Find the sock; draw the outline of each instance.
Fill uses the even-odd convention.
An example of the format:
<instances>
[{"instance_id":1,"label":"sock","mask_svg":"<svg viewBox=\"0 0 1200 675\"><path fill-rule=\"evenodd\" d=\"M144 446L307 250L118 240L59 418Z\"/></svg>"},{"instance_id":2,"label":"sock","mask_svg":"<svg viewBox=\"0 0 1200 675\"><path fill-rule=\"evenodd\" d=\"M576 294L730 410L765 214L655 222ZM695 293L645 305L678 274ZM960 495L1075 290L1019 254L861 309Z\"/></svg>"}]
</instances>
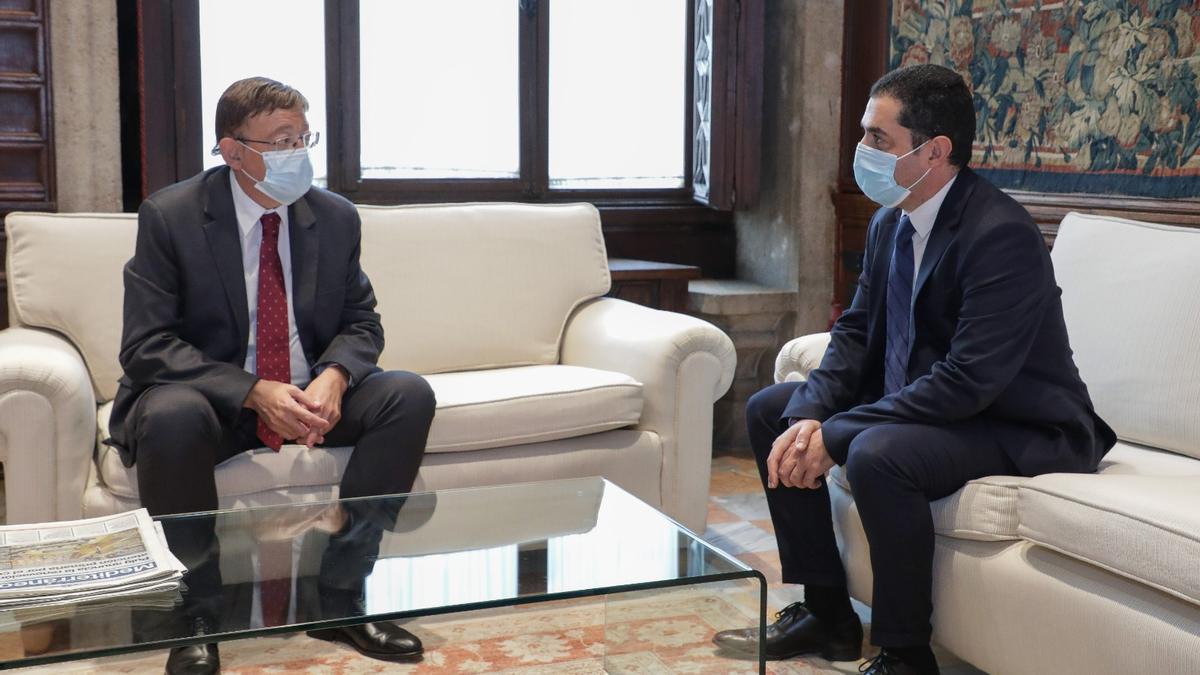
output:
<instances>
[{"instance_id":1,"label":"sock","mask_svg":"<svg viewBox=\"0 0 1200 675\"><path fill-rule=\"evenodd\" d=\"M938 673L938 667L930 645L902 647L887 647L886 650L917 670L922 673Z\"/></svg>"},{"instance_id":2,"label":"sock","mask_svg":"<svg viewBox=\"0 0 1200 675\"><path fill-rule=\"evenodd\" d=\"M805 584L805 606L814 614L823 621L831 623L838 623L856 616L851 605L847 587L843 585L839 586L825 586Z\"/></svg>"}]
</instances>

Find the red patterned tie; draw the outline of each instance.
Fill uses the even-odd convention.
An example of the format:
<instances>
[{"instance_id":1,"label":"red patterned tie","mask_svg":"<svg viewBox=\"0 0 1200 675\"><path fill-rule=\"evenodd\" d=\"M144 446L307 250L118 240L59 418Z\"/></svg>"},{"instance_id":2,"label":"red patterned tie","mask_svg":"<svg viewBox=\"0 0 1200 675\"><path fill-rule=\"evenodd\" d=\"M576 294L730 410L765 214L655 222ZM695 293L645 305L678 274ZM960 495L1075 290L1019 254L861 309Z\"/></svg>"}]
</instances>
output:
<instances>
[{"instance_id":1,"label":"red patterned tie","mask_svg":"<svg viewBox=\"0 0 1200 675\"><path fill-rule=\"evenodd\" d=\"M257 301L256 350L256 373L262 379L290 383L290 364L288 306L283 274L278 249L278 238L281 219L277 213L269 212L261 216L262 240L260 248ZM266 445L278 453L283 440L280 434L269 428L260 418L257 425L257 436Z\"/></svg>"}]
</instances>

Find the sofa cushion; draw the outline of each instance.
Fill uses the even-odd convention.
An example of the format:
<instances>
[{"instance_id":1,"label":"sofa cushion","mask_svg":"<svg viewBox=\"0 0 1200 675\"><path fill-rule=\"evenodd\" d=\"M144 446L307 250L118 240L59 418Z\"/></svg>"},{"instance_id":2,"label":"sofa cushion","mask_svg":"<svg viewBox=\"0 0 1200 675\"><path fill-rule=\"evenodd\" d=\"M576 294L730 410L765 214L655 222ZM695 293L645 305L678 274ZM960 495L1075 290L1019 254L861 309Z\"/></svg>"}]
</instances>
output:
<instances>
[{"instance_id":1,"label":"sofa cushion","mask_svg":"<svg viewBox=\"0 0 1200 675\"><path fill-rule=\"evenodd\" d=\"M387 207L359 206L363 230L362 265L373 284L388 343L380 362L385 369L404 369L424 374L519 365L558 363L560 336L573 309L585 300L604 295L611 286L598 212L590 205L467 204Z\"/></svg>"},{"instance_id":2,"label":"sofa cushion","mask_svg":"<svg viewBox=\"0 0 1200 675\"><path fill-rule=\"evenodd\" d=\"M1020 534L1025 539L1151 586L1194 603L1200 604L1200 484L1195 476L1175 476L1048 474L1030 480L1019 489Z\"/></svg>"},{"instance_id":3,"label":"sofa cushion","mask_svg":"<svg viewBox=\"0 0 1200 675\"><path fill-rule=\"evenodd\" d=\"M1200 312L1194 311L1200 288L1200 229L1163 226L1122 219L1069 213L1061 223L1052 254L1075 359L1099 414L1112 426L1120 438L1200 458L1200 367L1200 349L1195 348L1200 331Z\"/></svg>"},{"instance_id":4,"label":"sofa cushion","mask_svg":"<svg viewBox=\"0 0 1200 675\"><path fill-rule=\"evenodd\" d=\"M136 214L52 214L14 213L7 217L4 224L8 239L7 274L10 303L10 324L32 326L53 330L67 337L79 350L88 368L97 399L103 401L113 399L121 372L118 355L122 325L123 267L134 251L136 232Z\"/></svg>"},{"instance_id":5,"label":"sofa cushion","mask_svg":"<svg viewBox=\"0 0 1200 675\"><path fill-rule=\"evenodd\" d=\"M984 541L1018 540L1017 487L1030 479L1017 476L989 476L968 482L963 488L942 499L931 502L930 506L934 524L936 534L957 538ZM848 492L850 488L842 467L836 465L831 473L832 479Z\"/></svg>"},{"instance_id":6,"label":"sofa cushion","mask_svg":"<svg viewBox=\"0 0 1200 675\"><path fill-rule=\"evenodd\" d=\"M1200 477L1200 460L1170 452L1119 441L1105 456L1099 464L1098 473L1105 475L1176 476L1193 476Z\"/></svg>"},{"instance_id":7,"label":"sofa cushion","mask_svg":"<svg viewBox=\"0 0 1200 675\"><path fill-rule=\"evenodd\" d=\"M437 410L426 450L431 453L475 450L574 437L637 424L642 412L642 384L622 373L575 366L547 365L426 375L437 397Z\"/></svg>"},{"instance_id":8,"label":"sofa cushion","mask_svg":"<svg viewBox=\"0 0 1200 675\"><path fill-rule=\"evenodd\" d=\"M1016 476L990 476L968 482L963 488L951 495L930 504L936 533L954 538L987 541L1017 540L1021 538L1019 532L1018 488L1026 484L1031 478ZM1105 475L1165 476L1200 476L1200 461L1181 455L1119 441L1100 463L1098 473ZM848 493L850 489L842 467L836 465L831 472L831 479Z\"/></svg>"},{"instance_id":9,"label":"sofa cushion","mask_svg":"<svg viewBox=\"0 0 1200 675\"><path fill-rule=\"evenodd\" d=\"M437 397L437 410L427 445L428 453L477 450L540 442L581 436L637 424L642 410L641 384L623 373L573 366L527 366L514 368L441 374L426 376ZM318 449L308 452L301 446L286 446L282 453L255 451L238 455L220 466L233 469L217 472L219 495L249 494L263 490L337 483L348 459L348 451ZM136 498L135 472L126 469L113 449L103 445L99 459L100 478L118 495ZM98 441L109 438L108 423L112 402L102 405L97 414Z\"/></svg>"}]
</instances>

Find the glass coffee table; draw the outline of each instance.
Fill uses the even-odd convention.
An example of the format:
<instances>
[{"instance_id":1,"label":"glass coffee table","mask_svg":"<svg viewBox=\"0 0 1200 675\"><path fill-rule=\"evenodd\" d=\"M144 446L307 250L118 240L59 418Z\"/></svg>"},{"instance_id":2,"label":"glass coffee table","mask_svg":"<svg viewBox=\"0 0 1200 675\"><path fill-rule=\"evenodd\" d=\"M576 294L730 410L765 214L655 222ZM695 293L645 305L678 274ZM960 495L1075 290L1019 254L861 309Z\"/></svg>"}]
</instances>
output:
<instances>
[{"instance_id":1,"label":"glass coffee table","mask_svg":"<svg viewBox=\"0 0 1200 675\"><path fill-rule=\"evenodd\" d=\"M66 607L56 616L23 616L18 612L0 612L0 637L52 635L35 649L0 649L1 669L382 621L602 595L606 608L681 591L739 597L751 620L765 630L766 582L762 574L709 544L652 507L603 478L582 478L513 485L245 508L160 518L172 551L188 566L185 591L166 598ZM605 613L604 663L621 652L626 633L608 629L612 610ZM714 655L732 660L730 669L766 671L761 643L757 655ZM286 588L282 604L277 591Z\"/></svg>"}]
</instances>

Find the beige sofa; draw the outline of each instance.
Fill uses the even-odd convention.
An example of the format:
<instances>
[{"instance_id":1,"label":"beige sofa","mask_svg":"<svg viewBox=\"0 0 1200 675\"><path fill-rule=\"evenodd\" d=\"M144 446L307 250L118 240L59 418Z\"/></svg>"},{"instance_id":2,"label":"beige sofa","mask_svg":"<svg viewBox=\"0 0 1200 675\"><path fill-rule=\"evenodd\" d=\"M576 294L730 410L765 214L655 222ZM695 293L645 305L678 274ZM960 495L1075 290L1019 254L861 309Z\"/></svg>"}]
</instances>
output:
<instances>
[{"instance_id":1,"label":"beige sofa","mask_svg":"<svg viewBox=\"0 0 1200 675\"><path fill-rule=\"evenodd\" d=\"M1099 412L1122 439L1103 461L1097 475L1053 474L1030 478L996 476L973 481L960 491L931 505L936 531L934 640L992 675L1057 673L1120 674L1137 673L1180 674L1200 672L1200 231L1071 213L1063 219L1052 253L1076 360ZM835 468L830 482L835 522L853 596L870 605L872 581L867 542L843 473ZM828 335L809 335L787 343L777 358L776 379L801 379L822 360Z\"/></svg>"},{"instance_id":2,"label":"beige sofa","mask_svg":"<svg viewBox=\"0 0 1200 675\"><path fill-rule=\"evenodd\" d=\"M594 475L603 475L693 529L704 530L710 465L713 404L731 384L736 356L730 338L705 321L603 297L611 285L597 210L589 205L472 204L405 207L359 207L363 227L362 262L375 287L387 339L380 365L425 374L439 403L417 489L436 489ZM4 463L8 523L68 519L132 508L138 504L135 470L123 467L115 451L101 443L120 371L117 359L122 317L122 267L132 253L137 221L133 214L13 214L6 217L10 328L0 333L0 461ZM333 495L351 450L287 446L278 454L264 450L236 456L216 469L222 506L319 499Z\"/></svg>"}]
</instances>

